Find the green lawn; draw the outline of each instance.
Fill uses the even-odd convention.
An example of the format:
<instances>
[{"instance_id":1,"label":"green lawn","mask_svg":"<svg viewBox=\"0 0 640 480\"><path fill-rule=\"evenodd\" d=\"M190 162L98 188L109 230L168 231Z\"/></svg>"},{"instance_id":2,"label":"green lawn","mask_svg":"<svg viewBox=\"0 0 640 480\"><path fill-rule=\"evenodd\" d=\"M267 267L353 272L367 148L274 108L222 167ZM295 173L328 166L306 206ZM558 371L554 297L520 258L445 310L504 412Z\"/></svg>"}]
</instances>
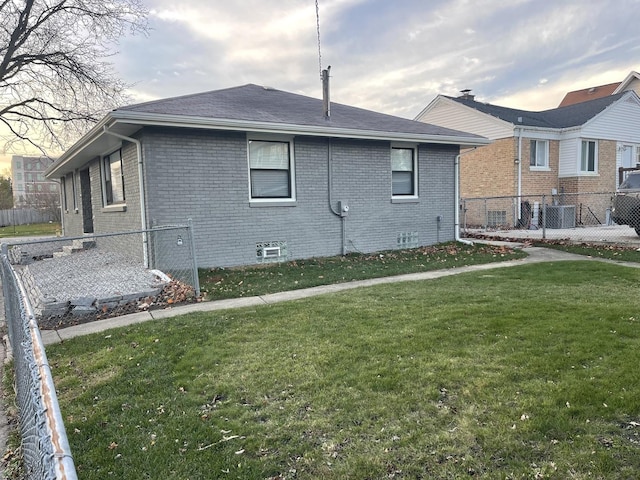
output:
<instances>
[{"instance_id":1,"label":"green lawn","mask_svg":"<svg viewBox=\"0 0 640 480\"><path fill-rule=\"evenodd\" d=\"M42 223L38 224L32 224L0 227L0 238L30 236L53 235L59 234L61 231L61 225L58 223Z\"/></svg>"},{"instance_id":2,"label":"green lawn","mask_svg":"<svg viewBox=\"0 0 640 480\"><path fill-rule=\"evenodd\" d=\"M231 268L202 269L199 274L201 291L207 300L215 300L267 294L310 287L404 274L502 261L526 257L522 251L504 247L479 244L469 245L451 242L442 244L411 249L379 252L368 254L353 253L343 256L297 260L284 263L277 263Z\"/></svg>"},{"instance_id":3,"label":"green lawn","mask_svg":"<svg viewBox=\"0 0 640 480\"><path fill-rule=\"evenodd\" d=\"M640 467L640 324L639 270L595 262L558 262L463 274L436 280L379 286L257 308L188 315L80 338L47 348L72 449L80 478L170 479L233 478L247 479L518 478L573 479L636 478Z\"/></svg>"}]
</instances>

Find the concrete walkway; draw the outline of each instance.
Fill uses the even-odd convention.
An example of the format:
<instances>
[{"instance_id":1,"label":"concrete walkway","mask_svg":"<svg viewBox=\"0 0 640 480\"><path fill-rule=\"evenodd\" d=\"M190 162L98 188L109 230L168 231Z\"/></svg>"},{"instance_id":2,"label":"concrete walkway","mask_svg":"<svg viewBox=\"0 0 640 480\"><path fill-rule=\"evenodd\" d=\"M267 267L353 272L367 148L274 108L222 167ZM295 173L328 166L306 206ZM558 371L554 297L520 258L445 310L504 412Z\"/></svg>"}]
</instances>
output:
<instances>
[{"instance_id":1,"label":"concrete walkway","mask_svg":"<svg viewBox=\"0 0 640 480\"><path fill-rule=\"evenodd\" d=\"M522 259L426 272L370 279L338 284L328 285L257 296L199 303L172 307L167 309L141 312L69 327L57 330L47 330L40 332L45 345L55 344L76 337L148 321L163 319L194 312L203 312L271 304L294 300L359 288L382 284L435 279L462 273L497 269L535 263L580 260L600 261L628 266L634 268L640 268L640 264L588 257L540 247L524 247L520 244L504 243L509 246L519 248L528 253L528 257ZM504 242L485 242L495 245Z\"/></svg>"},{"instance_id":2,"label":"concrete walkway","mask_svg":"<svg viewBox=\"0 0 640 480\"><path fill-rule=\"evenodd\" d=\"M143 322L167 318L194 312L211 311L277 303L369 286L410 281L429 280L463 273L498 269L536 263L583 260L606 262L640 269L640 263L622 262L567 253L552 249L537 247L524 247L520 244L501 242L487 242L477 241L476 243L504 244L516 248L520 248L529 255L522 259L479 265L365 280L333 285L329 285L253 297L215 301L173 307L169 309L138 313L97 321L53 331L54 330L41 331L43 342L47 345L58 343L71 338ZM0 404L0 456L5 452L7 433L10 428ZM6 330L2 295L0 295L0 322L3 334ZM0 342L0 362L4 361L7 354L5 342ZM0 464L0 480L3 478L2 468ZM0 382L0 395L2 386Z\"/></svg>"}]
</instances>

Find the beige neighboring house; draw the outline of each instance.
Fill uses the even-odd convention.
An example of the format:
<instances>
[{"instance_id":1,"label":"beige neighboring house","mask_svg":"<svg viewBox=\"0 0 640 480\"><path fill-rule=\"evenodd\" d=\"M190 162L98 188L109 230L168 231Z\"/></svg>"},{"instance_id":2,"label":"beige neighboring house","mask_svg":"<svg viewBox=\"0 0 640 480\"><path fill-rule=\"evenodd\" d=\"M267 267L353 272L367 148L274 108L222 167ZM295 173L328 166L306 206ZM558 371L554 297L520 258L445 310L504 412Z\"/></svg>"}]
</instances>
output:
<instances>
[{"instance_id":1,"label":"beige neighboring house","mask_svg":"<svg viewBox=\"0 0 640 480\"><path fill-rule=\"evenodd\" d=\"M581 194L593 192L614 192L619 184L619 169L635 167L640 160L640 99L632 88L618 93L550 110L535 112L499 106L477 101L466 89L459 98L439 95L417 116L416 120L448 128L460 130L484 136L492 140L492 144L463 153L460 160L460 192L463 199L483 197L510 196L514 197L513 208L498 209L493 223L516 224L522 219L522 201L525 197L546 195L550 202L557 202L561 194ZM623 83L628 87L638 86L637 74ZM594 217L604 218L606 207L602 206ZM575 206L584 200L575 196L570 200ZM486 225L486 219L477 222Z\"/></svg>"},{"instance_id":2,"label":"beige neighboring house","mask_svg":"<svg viewBox=\"0 0 640 480\"><path fill-rule=\"evenodd\" d=\"M58 181L47 180L44 175L45 170L54 163L55 159L43 156L27 156L13 155L11 163L11 176L14 204L17 207L41 207L46 206L53 200L58 201L60 188Z\"/></svg>"}]
</instances>

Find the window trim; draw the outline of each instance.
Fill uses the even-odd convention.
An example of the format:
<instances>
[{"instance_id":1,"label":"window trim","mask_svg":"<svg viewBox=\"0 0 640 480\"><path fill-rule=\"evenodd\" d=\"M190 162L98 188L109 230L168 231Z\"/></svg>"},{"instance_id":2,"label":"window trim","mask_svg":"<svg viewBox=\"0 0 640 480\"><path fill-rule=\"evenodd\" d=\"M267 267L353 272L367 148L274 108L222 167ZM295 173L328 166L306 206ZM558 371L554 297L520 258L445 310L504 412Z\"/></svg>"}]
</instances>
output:
<instances>
[{"instance_id":1,"label":"window trim","mask_svg":"<svg viewBox=\"0 0 640 480\"><path fill-rule=\"evenodd\" d=\"M61 177L60 178L60 182L62 201L62 206L64 211L68 213L68 201L67 196L66 179L66 175Z\"/></svg>"},{"instance_id":2,"label":"window trim","mask_svg":"<svg viewBox=\"0 0 640 480\"><path fill-rule=\"evenodd\" d=\"M78 212L77 193L76 177L76 173L74 170L71 174L72 196L73 211Z\"/></svg>"},{"instance_id":3,"label":"window trim","mask_svg":"<svg viewBox=\"0 0 640 480\"><path fill-rule=\"evenodd\" d=\"M529 169L532 171L550 171L550 160L549 156L550 152L550 144L549 140L543 139L535 139L530 139L529 152ZM544 146L545 165L538 165L537 163L538 159L539 147L542 142ZM535 145L536 155L535 160L533 157L533 145ZM534 164L530 163L533 161L535 162Z\"/></svg>"},{"instance_id":4,"label":"window trim","mask_svg":"<svg viewBox=\"0 0 640 480\"><path fill-rule=\"evenodd\" d=\"M416 144L392 143L390 146L390 162L389 164L391 176L391 198L394 203L408 203L415 202L419 197L419 177L418 173L419 169L418 148ZM393 194L393 168L392 151L395 149L404 149L412 151L412 164L413 169L412 173L413 191L411 194Z\"/></svg>"},{"instance_id":5,"label":"window trim","mask_svg":"<svg viewBox=\"0 0 640 480\"><path fill-rule=\"evenodd\" d=\"M124 170L124 162L122 156L122 149L121 147L112 151L108 154L102 155L100 159L100 169L102 197L102 203L103 209L109 209L115 211L122 211L121 207L126 206L125 181ZM113 182L107 179L107 163L108 161L109 177L111 176L111 156L117 152L119 153L120 171L122 190L122 201L114 201L113 196ZM111 200L109 203L109 196L107 190L108 185L107 182L109 182L109 187L111 190Z\"/></svg>"},{"instance_id":6,"label":"window trim","mask_svg":"<svg viewBox=\"0 0 640 480\"><path fill-rule=\"evenodd\" d=\"M580 175L585 175L585 176L598 174L598 155L599 151L598 144L598 140L581 138L580 140L579 155L579 163L578 170ZM594 144L594 153L593 170L583 170L583 151L585 143L587 144L592 143ZM587 168L588 166L588 158L587 160Z\"/></svg>"},{"instance_id":7,"label":"window trim","mask_svg":"<svg viewBox=\"0 0 640 480\"><path fill-rule=\"evenodd\" d=\"M293 136L272 134L247 134L246 138L246 142L248 194L250 205L258 207L287 206L292 206L296 205L297 199L296 180L294 138ZM289 162L288 176L289 188L289 197L252 197L252 175L251 160L250 144L252 141L282 143L288 144Z\"/></svg>"}]
</instances>

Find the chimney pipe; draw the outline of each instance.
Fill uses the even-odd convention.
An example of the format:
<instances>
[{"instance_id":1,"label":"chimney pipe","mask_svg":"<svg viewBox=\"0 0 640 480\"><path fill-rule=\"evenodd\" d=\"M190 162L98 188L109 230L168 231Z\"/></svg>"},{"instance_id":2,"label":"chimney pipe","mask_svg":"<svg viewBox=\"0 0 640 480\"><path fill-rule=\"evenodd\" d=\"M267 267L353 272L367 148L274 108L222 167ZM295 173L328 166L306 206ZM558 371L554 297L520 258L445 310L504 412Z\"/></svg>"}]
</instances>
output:
<instances>
[{"instance_id":1,"label":"chimney pipe","mask_svg":"<svg viewBox=\"0 0 640 480\"><path fill-rule=\"evenodd\" d=\"M461 90L460 92L462 95L458 97L466 100L474 100L475 97L476 96L471 94L471 89L463 89L465 90Z\"/></svg>"},{"instance_id":2,"label":"chimney pipe","mask_svg":"<svg viewBox=\"0 0 640 480\"><path fill-rule=\"evenodd\" d=\"M323 103L323 107L325 119L329 120L330 116L330 102L329 79L329 75L331 67L329 65L326 69L322 70L322 81Z\"/></svg>"}]
</instances>

